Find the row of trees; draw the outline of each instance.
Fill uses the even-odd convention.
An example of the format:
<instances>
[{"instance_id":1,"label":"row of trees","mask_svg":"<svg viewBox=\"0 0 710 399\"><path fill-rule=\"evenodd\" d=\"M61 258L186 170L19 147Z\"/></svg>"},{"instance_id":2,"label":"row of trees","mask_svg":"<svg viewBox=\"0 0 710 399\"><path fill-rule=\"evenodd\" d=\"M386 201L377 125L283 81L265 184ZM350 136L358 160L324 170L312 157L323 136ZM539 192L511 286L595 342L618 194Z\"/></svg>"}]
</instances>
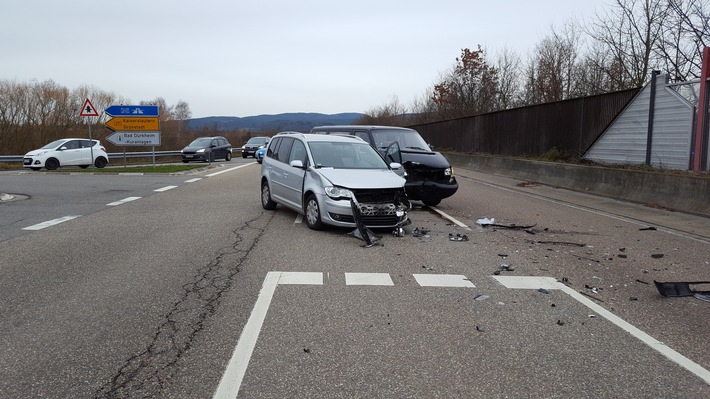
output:
<instances>
[{"instance_id":1,"label":"row of trees","mask_svg":"<svg viewBox=\"0 0 710 399\"><path fill-rule=\"evenodd\" d=\"M689 81L700 77L703 48L710 46L710 4L705 0L614 0L607 10L597 13L586 26L571 20L559 29L554 29L540 41L524 62L519 55L505 48L492 58L480 44L475 50L464 48L451 69L440 76L437 82L409 106L403 105L395 96L390 102L366 112L369 116L358 122L389 124L424 123L529 105L640 87L650 78L652 69L668 73L674 82Z\"/></svg>"},{"instance_id":2,"label":"row of trees","mask_svg":"<svg viewBox=\"0 0 710 399\"><path fill-rule=\"evenodd\" d=\"M110 152L119 152L124 149L115 147L104 139L111 133L102 124L109 118L105 115L87 118L79 116L81 108L86 98L90 99L95 108L100 111L112 105L135 104L123 97L89 86L84 86L71 90L51 80L43 81L19 82L0 79L0 155L20 155L60 138L71 137L88 137L88 129L87 122L92 124L92 137L101 140ZM248 132L218 132L216 126L199 131L187 131L186 124L192 115L189 105L186 101L180 100L174 105L168 105L163 98L159 97L152 100L140 101L135 105L158 105L161 130L161 147L172 150L182 148L194 138L200 135L212 135L221 134L240 144L248 138ZM134 147L128 150L146 151L141 147Z\"/></svg>"}]
</instances>

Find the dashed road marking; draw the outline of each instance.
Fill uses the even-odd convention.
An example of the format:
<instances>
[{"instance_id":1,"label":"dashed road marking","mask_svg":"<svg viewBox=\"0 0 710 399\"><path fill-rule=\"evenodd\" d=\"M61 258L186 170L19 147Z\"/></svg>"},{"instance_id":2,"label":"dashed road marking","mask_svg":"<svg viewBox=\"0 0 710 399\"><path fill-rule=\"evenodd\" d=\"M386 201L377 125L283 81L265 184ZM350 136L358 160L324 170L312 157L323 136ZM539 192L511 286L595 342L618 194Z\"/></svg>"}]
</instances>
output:
<instances>
[{"instance_id":1,"label":"dashed road marking","mask_svg":"<svg viewBox=\"0 0 710 399\"><path fill-rule=\"evenodd\" d=\"M71 220L79 217L82 215L78 215L74 216L66 216L59 218L47 221L37 224L23 228L23 230L32 230L34 231L43 229L51 226Z\"/></svg>"},{"instance_id":2,"label":"dashed road marking","mask_svg":"<svg viewBox=\"0 0 710 399\"><path fill-rule=\"evenodd\" d=\"M474 288L475 286L472 282L463 275L448 275L444 274L440 275L434 274L413 274L414 278L418 282L420 286L433 287L469 287Z\"/></svg>"},{"instance_id":3,"label":"dashed road marking","mask_svg":"<svg viewBox=\"0 0 710 399\"><path fill-rule=\"evenodd\" d=\"M394 285L393 281L388 273L345 273L345 277L346 285L370 285L389 286Z\"/></svg>"},{"instance_id":4,"label":"dashed road marking","mask_svg":"<svg viewBox=\"0 0 710 399\"><path fill-rule=\"evenodd\" d=\"M202 180L202 178L195 178L187 180L186 179L185 183L191 183L196 182L200 180Z\"/></svg>"},{"instance_id":5,"label":"dashed road marking","mask_svg":"<svg viewBox=\"0 0 710 399\"><path fill-rule=\"evenodd\" d=\"M134 201L139 199L142 197L127 197L127 198L107 204L107 206L116 206L124 204L128 202Z\"/></svg>"},{"instance_id":6,"label":"dashed road marking","mask_svg":"<svg viewBox=\"0 0 710 399\"><path fill-rule=\"evenodd\" d=\"M156 192L164 192L178 187L179 186L171 185L169 186L164 187L154 190Z\"/></svg>"}]
</instances>

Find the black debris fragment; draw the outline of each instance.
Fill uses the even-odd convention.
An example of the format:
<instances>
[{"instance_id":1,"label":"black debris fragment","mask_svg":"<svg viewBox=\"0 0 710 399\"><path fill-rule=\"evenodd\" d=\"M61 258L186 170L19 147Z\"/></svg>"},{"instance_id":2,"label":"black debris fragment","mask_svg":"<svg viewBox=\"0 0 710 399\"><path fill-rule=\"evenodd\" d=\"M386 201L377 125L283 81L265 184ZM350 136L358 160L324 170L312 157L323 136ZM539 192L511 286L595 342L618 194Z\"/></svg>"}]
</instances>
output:
<instances>
[{"instance_id":1,"label":"black debris fragment","mask_svg":"<svg viewBox=\"0 0 710 399\"><path fill-rule=\"evenodd\" d=\"M632 301L638 301L638 298L636 297L630 297L629 300Z\"/></svg>"},{"instance_id":2,"label":"black debris fragment","mask_svg":"<svg viewBox=\"0 0 710 399\"><path fill-rule=\"evenodd\" d=\"M429 230L422 227L423 228L415 228L412 233L413 237L423 237L428 235L429 231Z\"/></svg>"},{"instance_id":3,"label":"black debris fragment","mask_svg":"<svg viewBox=\"0 0 710 399\"><path fill-rule=\"evenodd\" d=\"M529 240L528 242L532 244L536 244L555 245L562 245L573 246L584 247L587 245L583 243L579 243L560 241L539 241Z\"/></svg>"},{"instance_id":4,"label":"black debris fragment","mask_svg":"<svg viewBox=\"0 0 710 399\"><path fill-rule=\"evenodd\" d=\"M308 348L304 348L303 350L305 353L309 353L312 351Z\"/></svg>"},{"instance_id":5,"label":"black debris fragment","mask_svg":"<svg viewBox=\"0 0 710 399\"><path fill-rule=\"evenodd\" d=\"M660 259L664 257L664 254L660 254L661 253L657 254L652 254L651 257L655 259Z\"/></svg>"},{"instance_id":6,"label":"black debris fragment","mask_svg":"<svg viewBox=\"0 0 710 399\"><path fill-rule=\"evenodd\" d=\"M562 326L566 323L565 322L561 320L557 320L557 324L561 326Z\"/></svg>"},{"instance_id":7,"label":"black debris fragment","mask_svg":"<svg viewBox=\"0 0 710 399\"><path fill-rule=\"evenodd\" d=\"M452 241L467 241L469 240L467 236L468 235L462 234L464 235L456 233L458 234L449 233L449 240Z\"/></svg>"},{"instance_id":8,"label":"black debris fragment","mask_svg":"<svg viewBox=\"0 0 710 399\"><path fill-rule=\"evenodd\" d=\"M710 284L710 281L688 282L659 282L654 280L654 284L661 295L667 297L673 297L694 296L695 294L706 295L710 295L710 291L697 291L691 288L691 285Z\"/></svg>"},{"instance_id":9,"label":"black debris fragment","mask_svg":"<svg viewBox=\"0 0 710 399\"><path fill-rule=\"evenodd\" d=\"M476 329L478 332L484 332L484 329L480 328L477 324Z\"/></svg>"},{"instance_id":10,"label":"black debris fragment","mask_svg":"<svg viewBox=\"0 0 710 399\"><path fill-rule=\"evenodd\" d=\"M538 291L539 292L544 294L548 294L550 293L548 289L543 288L539 288Z\"/></svg>"},{"instance_id":11,"label":"black debris fragment","mask_svg":"<svg viewBox=\"0 0 710 399\"><path fill-rule=\"evenodd\" d=\"M640 227L639 231L653 231L657 230L657 228L652 226L649 227L641 228Z\"/></svg>"},{"instance_id":12,"label":"black debris fragment","mask_svg":"<svg viewBox=\"0 0 710 399\"><path fill-rule=\"evenodd\" d=\"M649 283L639 279L636 279L636 283L637 282L644 284L649 285Z\"/></svg>"}]
</instances>

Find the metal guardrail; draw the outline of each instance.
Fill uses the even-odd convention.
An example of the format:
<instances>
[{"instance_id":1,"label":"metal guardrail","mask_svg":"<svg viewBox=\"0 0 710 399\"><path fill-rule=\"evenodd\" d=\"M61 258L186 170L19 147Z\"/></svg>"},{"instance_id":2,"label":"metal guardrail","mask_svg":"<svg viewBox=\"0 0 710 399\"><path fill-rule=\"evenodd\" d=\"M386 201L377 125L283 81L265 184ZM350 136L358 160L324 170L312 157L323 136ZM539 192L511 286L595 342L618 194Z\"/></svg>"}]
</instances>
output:
<instances>
[{"instance_id":1,"label":"metal guardrail","mask_svg":"<svg viewBox=\"0 0 710 399\"><path fill-rule=\"evenodd\" d=\"M156 157L179 156L181 153L181 151L177 150L175 151L137 152L115 153L108 153L109 159L137 158ZM24 156L20 155L13 155L9 156L0 156L0 163L22 162Z\"/></svg>"}]
</instances>

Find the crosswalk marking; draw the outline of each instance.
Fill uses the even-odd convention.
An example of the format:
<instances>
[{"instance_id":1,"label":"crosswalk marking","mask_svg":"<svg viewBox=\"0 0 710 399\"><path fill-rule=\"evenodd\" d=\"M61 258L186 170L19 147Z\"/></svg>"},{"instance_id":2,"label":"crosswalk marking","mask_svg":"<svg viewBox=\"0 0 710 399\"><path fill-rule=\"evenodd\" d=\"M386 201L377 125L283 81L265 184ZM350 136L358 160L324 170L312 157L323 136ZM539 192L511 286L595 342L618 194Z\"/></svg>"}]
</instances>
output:
<instances>
[{"instance_id":1,"label":"crosswalk marking","mask_svg":"<svg viewBox=\"0 0 710 399\"><path fill-rule=\"evenodd\" d=\"M370 285L389 286L394 285L390 276L388 273L345 273L346 285Z\"/></svg>"},{"instance_id":2,"label":"crosswalk marking","mask_svg":"<svg viewBox=\"0 0 710 399\"><path fill-rule=\"evenodd\" d=\"M451 275L443 274L439 275L435 274L413 274L414 278L416 279L420 286L437 287L476 287L473 283L463 275Z\"/></svg>"}]
</instances>

